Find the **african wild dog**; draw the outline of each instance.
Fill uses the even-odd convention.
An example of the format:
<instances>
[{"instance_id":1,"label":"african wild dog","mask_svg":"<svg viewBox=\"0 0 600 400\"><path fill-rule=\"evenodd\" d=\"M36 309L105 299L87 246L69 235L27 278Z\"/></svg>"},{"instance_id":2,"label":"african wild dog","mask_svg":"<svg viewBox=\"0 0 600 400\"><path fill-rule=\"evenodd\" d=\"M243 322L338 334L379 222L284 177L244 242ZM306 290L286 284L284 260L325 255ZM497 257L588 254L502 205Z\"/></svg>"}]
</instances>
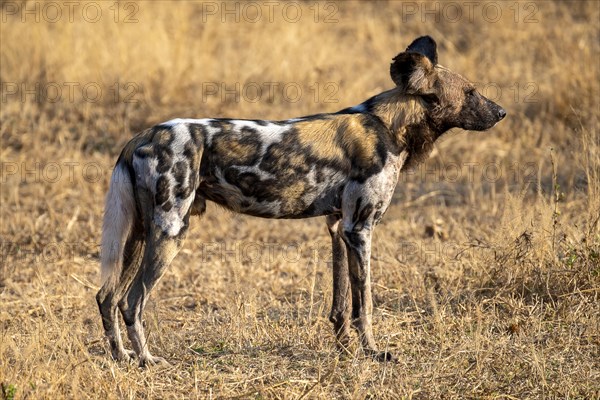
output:
<instances>
[{"instance_id":1,"label":"african wild dog","mask_svg":"<svg viewBox=\"0 0 600 400\"><path fill-rule=\"evenodd\" d=\"M428 36L416 39L406 50L395 57L389 70L396 86L357 105L332 114L321 114L281 121L217 119L175 119L141 132L125 146L115 166L107 198L103 227L101 265L103 285L96 297L113 356L117 360L138 356L140 365L165 361L149 353L142 323L142 313L149 294L181 247L188 228L190 214L200 215L205 212L207 199L236 212L267 218L302 218L325 216L332 242L333 260L333 301L330 318L334 325L338 345L344 348L348 345L351 324L357 331L365 353L379 360L392 360L392 354L378 351L371 327L372 305L370 281L371 234L389 205L401 171L416 164L428 156L436 139L452 127L481 131L491 128L507 114L501 107L479 94L465 78L437 64L436 42ZM127 351L123 346L117 322L118 309L122 313L134 351Z\"/></svg>"}]
</instances>

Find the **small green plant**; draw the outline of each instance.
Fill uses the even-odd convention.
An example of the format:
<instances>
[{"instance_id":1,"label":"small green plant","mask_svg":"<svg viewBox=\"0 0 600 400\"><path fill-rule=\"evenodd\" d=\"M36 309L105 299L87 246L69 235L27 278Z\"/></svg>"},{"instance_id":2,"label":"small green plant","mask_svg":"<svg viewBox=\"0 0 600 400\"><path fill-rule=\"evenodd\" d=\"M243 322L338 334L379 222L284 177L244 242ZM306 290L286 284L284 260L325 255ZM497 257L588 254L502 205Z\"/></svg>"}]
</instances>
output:
<instances>
[{"instance_id":1,"label":"small green plant","mask_svg":"<svg viewBox=\"0 0 600 400\"><path fill-rule=\"evenodd\" d=\"M200 346L190 348L196 353L202 355L218 356L230 353L230 350L227 345L226 341L219 341L213 346L206 347Z\"/></svg>"},{"instance_id":2,"label":"small green plant","mask_svg":"<svg viewBox=\"0 0 600 400\"><path fill-rule=\"evenodd\" d=\"M569 267L573 268L575 264L579 257L578 256L575 252L571 251L569 251L566 256L565 259L565 264Z\"/></svg>"},{"instance_id":3,"label":"small green plant","mask_svg":"<svg viewBox=\"0 0 600 400\"><path fill-rule=\"evenodd\" d=\"M2 400L14 400L16 392L16 388L17 387L12 384L8 384L2 383L0 386L2 394Z\"/></svg>"}]
</instances>

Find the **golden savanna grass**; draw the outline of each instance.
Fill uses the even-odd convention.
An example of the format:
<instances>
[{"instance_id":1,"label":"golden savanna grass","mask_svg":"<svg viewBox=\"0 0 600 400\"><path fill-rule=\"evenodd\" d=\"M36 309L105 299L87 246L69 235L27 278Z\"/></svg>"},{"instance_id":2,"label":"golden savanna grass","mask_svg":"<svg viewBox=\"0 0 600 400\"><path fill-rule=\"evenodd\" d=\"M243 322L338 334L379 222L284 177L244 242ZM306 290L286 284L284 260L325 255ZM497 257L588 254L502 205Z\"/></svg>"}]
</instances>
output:
<instances>
[{"instance_id":1,"label":"golden savanna grass","mask_svg":"<svg viewBox=\"0 0 600 400\"><path fill-rule=\"evenodd\" d=\"M295 9L258 3L187 2L123 2L98 2L75 5L72 22L65 4L60 18L43 2L3 2L0 31L1 147L0 394L7 399L112 398L375 398L591 399L600 397L600 266L599 7L596 1L480 2L395 2L291 3L303 13L298 20ZM145 316L151 351L168 359L173 366L143 369L110 360L94 298L99 282L98 254L103 201L113 163L122 147L136 131L175 117L227 117L283 119L312 113L331 112L355 104L393 86L388 72L390 59L423 33L438 40L440 63L479 83L480 90L504 106L509 116L488 133L448 133L425 164L401 177L393 203L374 236L372 265L376 341L399 356L398 364L380 364L363 358L357 349L354 356L338 357L328 316L331 292L328 234L322 220L271 221L235 215L211 206L203 219L193 219L187 243L151 297Z\"/></svg>"}]
</instances>

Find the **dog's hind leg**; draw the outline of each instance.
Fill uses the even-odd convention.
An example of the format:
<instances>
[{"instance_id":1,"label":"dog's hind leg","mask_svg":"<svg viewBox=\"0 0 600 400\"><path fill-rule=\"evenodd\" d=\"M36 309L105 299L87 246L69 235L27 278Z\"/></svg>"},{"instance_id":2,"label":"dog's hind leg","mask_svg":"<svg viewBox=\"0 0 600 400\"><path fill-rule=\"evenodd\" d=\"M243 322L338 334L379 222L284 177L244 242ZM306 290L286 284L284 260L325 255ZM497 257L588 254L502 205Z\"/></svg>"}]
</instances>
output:
<instances>
[{"instance_id":1,"label":"dog's hind leg","mask_svg":"<svg viewBox=\"0 0 600 400\"><path fill-rule=\"evenodd\" d=\"M129 359L133 353L125 350L122 343L117 316L117 304L124 286L128 284L127 277L135 274L140 262L143 244L140 230L136 226L137 215L133 187L128 171L122 163L117 163L111 179L110 189L107 197L103 224L101 254L102 287L95 297L102 317L102 321L106 336L109 342L113 358L119 360Z\"/></svg>"},{"instance_id":2,"label":"dog's hind leg","mask_svg":"<svg viewBox=\"0 0 600 400\"><path fill-rule=\"evenodd\" d=\"M135 357L135 351L124 349L118 322L118 302L136 274L142 260L143 252L143 233L135 230L127 241L124 248L123 263L123 267L120 276L116 276L111 279L107 280L98 293L96 297L102 318L103 326L110 345L112 357L116 360L128 360Z\"/></svg>"},{"instance_id":3,"label":"dog's hind leg","mask_svg":"<svg viewBox=\"0 0 600 400\"><path fill-rule=\"evenodd\" d=\"M332 243L333 279L333 295L332 306L329 320L334 324L337 346L342 351L348 351L350 336L351 295L350 280L348 262L346 247L339 233L340 220L341 216L329 215L326 220Z\"/></svg>"},{"instance_id":4,"label":"dog's hind leg","mask_svg":"<svg viewBox=\"0 0 600 400\"><path fill-rule=\"evenodd\" d=\"M139 359L139 365L144 366L148 364L167 363L163 358L153 356L149 351L142 321L142 314L150 293L164 273L182 246L185 237L189 219L189 208L183 218L183 226L178 234L174 236L170 235L159 226L154 219L151 202L146 201L143 213L146 230L146 240L142 262L130 285L124 293L118 305L123 317L132 346ZM144 196L143 190L140 195Z\"/></svg>"}]
</instances>

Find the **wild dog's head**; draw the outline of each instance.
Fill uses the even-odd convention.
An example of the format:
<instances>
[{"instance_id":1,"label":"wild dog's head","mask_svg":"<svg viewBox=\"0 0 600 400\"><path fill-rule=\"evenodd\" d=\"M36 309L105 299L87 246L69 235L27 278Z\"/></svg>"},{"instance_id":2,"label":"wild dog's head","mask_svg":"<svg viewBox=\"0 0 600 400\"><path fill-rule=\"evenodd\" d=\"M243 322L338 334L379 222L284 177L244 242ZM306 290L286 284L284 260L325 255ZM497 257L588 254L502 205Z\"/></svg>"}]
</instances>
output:
<instances>
[{"instance_id":1,"label":"wild dog's head","mask_svg":"<svg viewBox=\"0 0 600 400\"><path fill-rule=\"evenodd\" d=\"M463 77L437 64L437 44L430 36L424 36L417 39L403 52L399 54L394 58L390 68L391 77L401 91L408 95L420 96L426 106L428 123L440 134L451 128L456 127L468 130L482 131L492 127L506 116L506 112L502 107L478 93L473 84Z\"/></svg>"}]
</instances>

